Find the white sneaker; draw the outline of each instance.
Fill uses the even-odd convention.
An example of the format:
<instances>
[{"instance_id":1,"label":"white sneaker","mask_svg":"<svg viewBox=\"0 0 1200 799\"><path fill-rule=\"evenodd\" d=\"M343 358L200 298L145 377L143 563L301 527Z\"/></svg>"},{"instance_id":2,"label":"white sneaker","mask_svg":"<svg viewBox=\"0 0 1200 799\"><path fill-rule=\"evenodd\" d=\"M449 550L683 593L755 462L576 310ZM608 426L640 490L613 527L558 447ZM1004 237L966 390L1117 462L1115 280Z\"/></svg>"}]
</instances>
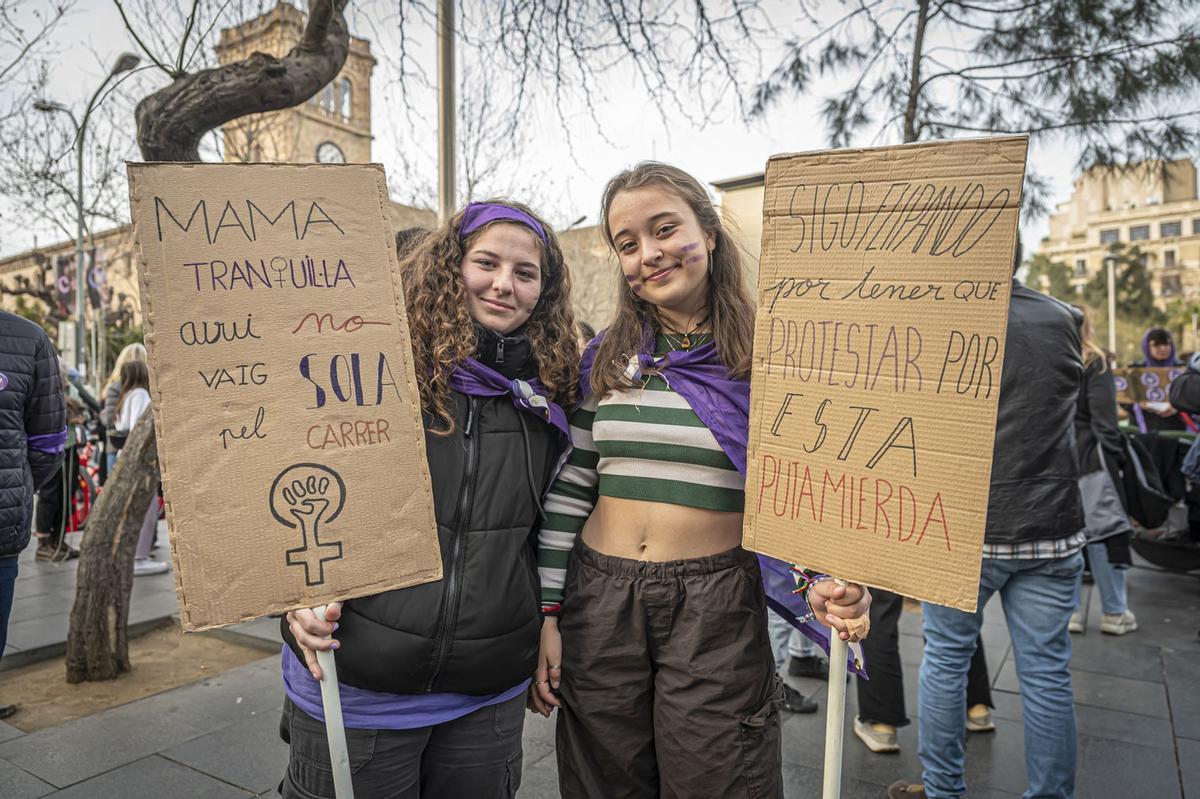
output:
<instances>
[{"instance_id":1,"label":"white sneaker","mask_svg":"<svg viewBox=\"0 0 1200 799\"><path fill-rule=\"evenodd\" d=\"M898 742L896 728L891 725L876 723L867 723L856 717L854 721L854 734L874 753L892 753L901 751Z\"/></svg>"},{"instance_id":2,"label":"white sneaker","mask_svg":"<svg viewBox=\"0 0 1200 799\"><path fill-rule=\"evenodd\" d=\"M139 558L135 560L133 572L135 577L161 574L168 571L170 567L166 562L155 560L151 558Z\"/></svg>"},{"instance_id":3,"label":"white sneaker","mask_svg":"<svg viewBox=\"0 0 1200 799\"><path fill-rule=\"evenodd\" d=\"M1131 611L1127 610L1120 614L1103 614L1100 628L1102 633L1113 635L1121 635L1138 630L1138 624L1135 616Z\"/></svg>"},{"instance_id":4,"label":"white sneaker","mask_svg":"<svg viewBox=\"0 0 1200 799\"><path fill-rule=\"evenodd\" d=\"M1068 626L1069 633L1081 634L1085 631L1082 613L1077 611L1071 614Z\"/></svg>"},{"instance_id":5,"label":"white sneaker","mask_svg":"<svg viewBox=\"0 0 1200 799\"><path fill-rule=\"evenodd\" d=\"M966 723L966 732L981 733L994 732L996 729L995 723L991 719L989 706L985 704L978 704L968 708Z\"/></svg>"}]
</instances>

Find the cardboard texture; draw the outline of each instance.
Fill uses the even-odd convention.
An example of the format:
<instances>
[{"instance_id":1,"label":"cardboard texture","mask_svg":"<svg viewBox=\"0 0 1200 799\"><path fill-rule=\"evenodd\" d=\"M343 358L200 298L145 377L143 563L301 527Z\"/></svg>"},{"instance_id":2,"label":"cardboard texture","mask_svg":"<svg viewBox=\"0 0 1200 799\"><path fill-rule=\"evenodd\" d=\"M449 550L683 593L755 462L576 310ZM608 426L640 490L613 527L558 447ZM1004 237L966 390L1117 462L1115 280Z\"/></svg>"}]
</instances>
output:
<instances>
[{"instance_id":1,"label":"cardboard texture","mask_svg":"<svg viewBox=\"0 0 1200 799\"><path fill-rule=\"evenodd\" d=\"M767 164L753 368L744 538L748 548L845 579L972 612L976 606L1015 242L1027 146L1025 136L775 156Z\"/></svg>"},{"instance_id":2,"label":"cardboard texture","mask_svg":"<svg viewBox=\"0 0 1200 799\"><path fill-rule=\"evenodd\" d=\"M1170 385L1177 376L1186 372L1188 367L1182 365L1173 367L1129 367L1113 369L1113 375L1117 390L1117 402L1123 404L1140 403L1144 408L1147 403L1160 402L1167 402Z\"/></svg>"},{"instance_id":3,"label":"cardboard texture","mask_svg":"<svg viewBox=\"0 0 1200 799\"><path fill-rule=\"evenodd\" d=\"M199 630L440 579L441 566L418 396L394 243L386 215L386 179L379 165L129 164L128 172L156 429L181 620L184 630Z\"/></svg>"}]
</instances>

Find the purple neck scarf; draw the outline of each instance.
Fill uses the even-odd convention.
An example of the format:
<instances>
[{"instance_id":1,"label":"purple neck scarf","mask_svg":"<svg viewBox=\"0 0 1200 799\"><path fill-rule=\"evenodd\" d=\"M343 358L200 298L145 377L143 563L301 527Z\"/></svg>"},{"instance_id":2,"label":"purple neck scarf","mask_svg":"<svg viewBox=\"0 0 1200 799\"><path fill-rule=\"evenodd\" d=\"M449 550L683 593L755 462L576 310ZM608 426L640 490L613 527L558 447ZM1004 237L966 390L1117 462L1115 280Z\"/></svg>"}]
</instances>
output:
<instances>
[{"instance_id":1,"label":"purple neck scarf","mask_svg":"<svg viewBox=\"0 0 1200 799\"><path fill-rule=\"evenodd\" d=\"M750 394L749 381L731 378L726 368L719 359L714 341L686 350L674 350L657 359L648 351L653 339L648 334L641 353L631 359L630 374L636 361L638 367L637 380L643 370L652 368L660 374L672 390L684 398L700 420L713 434L717 442L744 478L746 473ZM803 620L812 613L805 595L796 593L797 581L791 564L756 552L768 605L807 637L829 652L829 630L814 619ZM596 353L603 338L602 332L587 345L580 365L581 401L591 394L590 379ZM865 678L866 672L860 644L850 644L847 654L847 668Z\"/></svg>"},{"instance_id":2,"label":"purple neck scarf","mask_svg":"<svg viewBox=\"0 0 1200 799\"><path fill-rule=\"evenodd\" d=\"M570 431L566 414L560 406L548 399L546 391L537 378L529 380L509 379L474 358L469 358L458 366L452 373L449 381L451 388L467 395L490 397L509 395L515 407L532 414L554 427L570 442Z\"/></svg>"},{"instance_id":3,"label":"purple neck scarf","mask_svg":"<svg viewBox=\"0 0 1200 799\"><path fill-rule=\"evenodd\" d=\"M636 358L641 370L653 369L663 376L671 388L685 399L699 418L711 432L739 472L745 476L750 390L748 381L732 379L718 358L715 342L709 342L689 350L674 350L659 359L643 351ZM603 335L589 343L583 356L580 369L582 398L590 394L590 377L595 355Z\"/></svg>"}]
</instances>

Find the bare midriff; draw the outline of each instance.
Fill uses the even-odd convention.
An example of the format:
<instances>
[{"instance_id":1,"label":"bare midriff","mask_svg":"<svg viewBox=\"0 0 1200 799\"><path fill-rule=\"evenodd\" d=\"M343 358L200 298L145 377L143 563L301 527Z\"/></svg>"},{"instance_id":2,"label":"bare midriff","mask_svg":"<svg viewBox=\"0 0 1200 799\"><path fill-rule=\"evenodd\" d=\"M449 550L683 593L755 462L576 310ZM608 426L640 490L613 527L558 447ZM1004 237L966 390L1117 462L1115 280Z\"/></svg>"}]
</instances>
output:
<instances>
[{"instance_id":1,"label":"bare midriff","mask_svg":"<svg viewBox=\"0 0 1200 799\"><path fill-rule=\"evenodd\" d=\"M581 533L587 546L605 555L652 562L672 561L709 556L730 550L741 543L743 514L702 509L664 503L600 496Z\"/></svg>"}]
</instances>

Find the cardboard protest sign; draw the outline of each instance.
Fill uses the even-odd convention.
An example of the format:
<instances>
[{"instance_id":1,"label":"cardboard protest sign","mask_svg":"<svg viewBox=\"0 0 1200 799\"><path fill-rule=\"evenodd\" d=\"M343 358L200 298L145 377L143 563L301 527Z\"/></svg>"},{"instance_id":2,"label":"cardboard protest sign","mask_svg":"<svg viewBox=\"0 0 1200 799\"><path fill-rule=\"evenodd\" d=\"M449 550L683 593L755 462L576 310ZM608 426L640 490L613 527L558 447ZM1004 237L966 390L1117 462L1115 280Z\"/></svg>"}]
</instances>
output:
<instances>
[{"instance_id":1,"label":"cardboard protest sign","mask_svg":"<svg viewBox=\"0 0 1200 799\"><path fill-rule=\"evenodd\" d=\"M759 277L749 438L745 540L748 548L846 579L966 610L975 609L988 499L992 452L1027 138L1010 137L776 156L769 161L765 180L763 245Z\"/></svg>"},{"instance_id":2,"label":"cardboard protest sign","mask_svg":"<svg viewBox=\"0 0 1200 799\"><path fill-rule=\"evenodd\" d=\"M1117 402L1123 404L1141 404L1144 408L1149 403L1164 403L1169 401L1169 388L1174 379L1187 371L1187 367L1182 365L1173 367L1136 367L1114 368L1113 375L1117 390Z\"/></svg>"},{"instance_id":3,"label":"cardboard protest sign","mask_svg":"<svg viewBox=\"0 0 1200 799\"><path fill-rule=\"evenodd\" d=\"M441 567L418 395L392 233L387 222L385 176L380 166L193 164L129 164L129 180L155 420L182 626L198 630L440 579Z\"/></svg>"}]
</instances>

